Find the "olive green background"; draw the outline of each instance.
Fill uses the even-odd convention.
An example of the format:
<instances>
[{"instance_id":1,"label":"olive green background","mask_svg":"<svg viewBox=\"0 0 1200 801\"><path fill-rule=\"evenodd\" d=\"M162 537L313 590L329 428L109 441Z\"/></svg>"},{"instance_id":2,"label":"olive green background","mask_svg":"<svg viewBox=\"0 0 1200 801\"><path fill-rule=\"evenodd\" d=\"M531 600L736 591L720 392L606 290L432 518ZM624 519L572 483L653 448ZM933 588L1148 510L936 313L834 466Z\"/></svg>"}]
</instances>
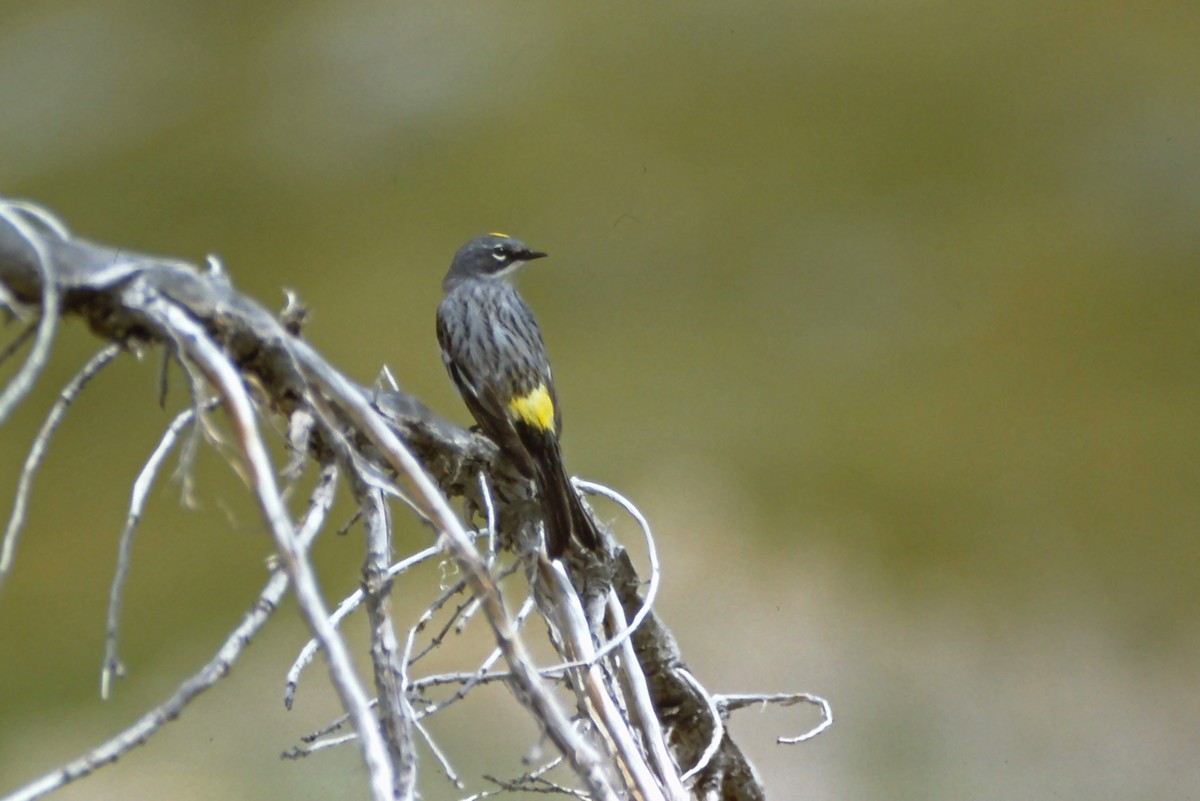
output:
<instances>
[{"instance_id":1,"label":"olive green background","mask_svg":"<svg viewBox=\"0 0 1200 801\"><path fill-rule=\"evenodd\" d=\"M369 382L382 364L440 413L467 420L437 357L432 317L449 257L468 236L499 228L552 255L525 273L521 288L542 322L556 369L570 468L632 496L656 526L665 581L659 606L697 675L716 692L811 690L833 702L834 728L801 747L772 744L816 723L812 709L742 711L732 724L775 799L1189 798L1200 792L1200 544L1200 9L1194 3L764 3L26 2L0 4L0 194L41 201L83 236L196 261L216 252L239 287L275 309L292 287L311 305L310 341L352 377ZM167 412L156 405L157 354L120 360L76 403L39 476L14 575L0 593L0 793L7 792L123 727L206 659L256 596L270 545L238 479L208 447L199 456L195 511L180 507L180 485L162 477L138 539L123 620L128 677L108 704L97 699L105 598L131 481L187 390L176 371ZM337 709L318 665L291 714L281 707L283 673L305 635L289 602L228 680L147 745L60 798L357 799L366 794L352 747L293 764L275 757ZM436 729L472 788L536 739L499 689ZM35 393L0 431L0 508L6 512L25 450L57 390L99 344L80 323L67 323ZM362 548L358 531L321 542L317 555L331 599L356 587ZM433 569L398 586L399 614L415 617L441 579ZM427 543L428 531L406 519L398 525L398 551ZM425 755L426 798L456 798ZM485 649L475 640L438 664L465 667ZM347 624L361 650L363 620Z\"/></svg>"}]
</instances>

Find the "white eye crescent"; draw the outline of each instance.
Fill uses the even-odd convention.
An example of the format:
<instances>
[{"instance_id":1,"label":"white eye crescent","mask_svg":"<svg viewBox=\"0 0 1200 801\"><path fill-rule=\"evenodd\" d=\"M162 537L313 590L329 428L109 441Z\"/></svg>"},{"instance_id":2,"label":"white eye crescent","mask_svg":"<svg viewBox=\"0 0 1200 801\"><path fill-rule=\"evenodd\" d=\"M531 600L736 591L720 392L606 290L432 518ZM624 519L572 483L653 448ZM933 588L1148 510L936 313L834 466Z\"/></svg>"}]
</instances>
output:
<instances>
[{"instance_id":1,"label":"white eye crescent","mask_svg":"<svg viewBox=\"0 0 1200 801\"><path fill-rule=\"evenodd\" d=\"M497 245L493 249L491 254L493 258L499 262L504 262L509 259L502 246Z\"/></svg>"}]
</instances>

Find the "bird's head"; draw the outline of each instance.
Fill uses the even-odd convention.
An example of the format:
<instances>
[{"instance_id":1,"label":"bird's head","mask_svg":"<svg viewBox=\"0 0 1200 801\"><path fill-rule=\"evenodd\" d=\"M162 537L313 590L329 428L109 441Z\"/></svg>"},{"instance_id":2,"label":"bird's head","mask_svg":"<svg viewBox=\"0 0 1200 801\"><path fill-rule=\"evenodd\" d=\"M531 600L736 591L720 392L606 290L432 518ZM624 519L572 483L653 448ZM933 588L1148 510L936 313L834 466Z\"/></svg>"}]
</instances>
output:
<instances>
[{"instance_id":1,"label":"bird's head","mask_svg":"<svg viewBox=\"0 0 1200 801\"><path fill-rule=\"evenodd\" d=\"M499 279L512 275L530 260L546 257L546 253L532 250L519 240L501 233L491 233L471 239L457 251L445 281L447 286L467 278Z\"/></svg>"}]
</instances>

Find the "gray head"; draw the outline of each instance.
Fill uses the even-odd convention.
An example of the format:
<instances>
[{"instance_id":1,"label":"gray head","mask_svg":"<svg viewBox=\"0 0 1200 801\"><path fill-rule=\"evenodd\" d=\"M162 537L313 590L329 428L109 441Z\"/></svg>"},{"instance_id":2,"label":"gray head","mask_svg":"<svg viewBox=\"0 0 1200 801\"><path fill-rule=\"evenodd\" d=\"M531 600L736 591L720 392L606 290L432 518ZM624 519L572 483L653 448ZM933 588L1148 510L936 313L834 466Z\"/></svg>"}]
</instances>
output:
<instances>
[{"instance_id":1,"label":"gray head","mask_svg":"<svg viewBox=\"0 0 1200 801\"><path fill-rule=\"evenodd\" d=\"M547 256L544 252L533 251L521 241L501 233L493 233L473 238L459 249L443 282L443 288L447 290L464 280L472 278L489 279L500 279L512 275L528 261Z\"/></svg>"}]
</instances>

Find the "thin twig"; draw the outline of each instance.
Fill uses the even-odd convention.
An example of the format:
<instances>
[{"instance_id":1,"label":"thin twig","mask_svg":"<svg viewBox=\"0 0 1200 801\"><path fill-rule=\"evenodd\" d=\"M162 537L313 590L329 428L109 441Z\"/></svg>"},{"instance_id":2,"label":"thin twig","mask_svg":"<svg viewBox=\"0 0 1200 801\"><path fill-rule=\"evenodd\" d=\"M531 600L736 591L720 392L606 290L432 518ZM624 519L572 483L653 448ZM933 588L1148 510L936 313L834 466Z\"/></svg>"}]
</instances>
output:
<instances>
[{"instance_id":1,"label":"thin twig","mask_svg":"<svg viewBox=\"0 0 1200 801\"><path fill-rule=\"evenodd\" d=\"M2 364L20 349L37 331L37 324L29 324L23 328L21 332L6 346L0 352L0 364ZM0 303L4 299L0 296Z\"/></svg>"},{"instance_id":2,"label":"thin twig","mask_svg":"<svg viewBox=\"0 0 1200 801\"><path fill-rule=\"evenodd\" d=\"M497 789L478 792L460 801L480 801L484 799L518 792L551 795L560 795L589 801L590 796L576 789L561 785L544 778L545 774L562 763L562 759L558 758L513 780L502 780L486 774L483 778L497 785Z\"/></svg>"},{"instance_id":3,"label":"thin twig","mask_svg":"<svg viewBox=\"0 0 1200 801\"><path fill-rule=\"evenodd\" d=\"M724 723L717 704L715 700L699 682L687 668L679 667L678 672L700 697L704 700L709 713L712 729L709 743L695 765L682 774L681 779L686 782L706 768L718 750L725 733Z\"/></svg>"},{"instance_id":4,"label":"thin twig","mask_svg":"<svg viewBox=\"0 0 1200 801\"><path fill-rule=\"evenodd\" d=\"M497 556L497 518L495 506L490 487L490 483L485 472L481 470L478 474L478 478L482 500L485 508L488 534L488 554L486 563L489 569Z\"/></svg>"},{"instance_id":5,"label":"thin twig","mask_svg":"<svg viewBox=\"0 0 1200 801\"><path fill-rule=\"evenodd\" d=\"M812 739L830 727L833 722L831 705L822 697L806 693L718 695L713 697L724 713L728 713L744 707L755 706L764 707L769 704L777 704L783 706L790 706L800 703L806 703L819 707L822 714L822 721L816 727L798 736L777 738L776 742L780 744L797 744Z\"/></svg>"},{"instance_id":6,"label":"thin twig","mask_svg":"<svg viewBox=\"0 0 1200 801\"><path fill-rule=\"evenodd\" d=\"M131 564L133 539L141 520L150 491L168 454L178 440L181 431L195 419L195 410L190 408L177 415L167 428L134 483L127 518L119 538L117 560L110 588L106 622L105 651L101 674L101 699L109 700L113 677L124 678L124 668L118 653L118 641L121 600ZM217 403L216 399L208 401L209 405L215 407Z\"/></svg>"},{"instance_id":7,"label":"thin twig","mask_svg":"<svg viewBox=\"0 0 1200 801\"><path fill-rule=\"evenodd\" d=\"M283 759L295 760L306 757L320 751L352 743L357 741L357 734L351 733L337 737L321 740L316 739L301 746L297 746L279 755Z\"/></svg>"},{"instance_id":8,"label":"thin twig","mask_svg":"<svg viewBox=\"0 0 1200 801\"><path fill-rule=\"evenodd\" d=\"M450 762L449 757L439 745L423 722L418 718L415 722L416 729L422 736L427 746L444 771L447 779L456 789L461 790L466 786Z\"/></svg>"},{"instance_id":9,"label":"thin twig","mask_svg":"<svg viewBox=\"0 0 1200 801\"><path fill-rule=\"evenodd\" d=\"M576 486L587 492L607 497L622 506L638 524L646 540L651 572L646 595L630 623L623 629L614 633L606 643L598 649L585 661L570 661L552 666L554 670L567 670L590 666L597 663L622 646L633 634L652 610L658 591L661 578L656 545L648 522L635 505L619 493L605 486L577 478L573 480Z\"/></svg>"},{"instance_id":10,"label":"thin twig","mask_svg":"<svg viewBox=\"0 0 1200 801\"><path fill-rule=\"evenodd\" d=\"M122 348L115 344L109 344L92 356L64 387L44 421L29 450L21 472L12 511L0 550L0 586L2 586L11 569L21 530L24 524L34 479L48 450L49 443L64 419L67 411L87 383L115 358Z\"/></svg>"},{"instance_id":11,"label":"thin twig","mask_svg":"<svg viewBox=\"0 0 1200 801\"><path fill-rule=\"evenodd\" d=\"M463 699L478 685L497 678L511 678L511 673L489 674L489 670L502 657L502 651L497 646L483 661L473 674L466 675L459 690L441 701L429 704L418 716L418 720L422 720L441 711L456 702ZM534 599L530 595L524 602L514 619L514 625L519 629L527 617L535 607ZM415 690L427 686L433 686L436 682L431 682L427 685L418 680L410 686ZM541 672L543 678L549 678L546 672Z\"/></svg>"},{"instance_id":12,"label":"thin twig","mask_svg":"<svg viewBox=\"0 0 1200 801\"><path fill-rule=\"evenodd\" d=\"M466 589L466 580L459 580L443 591L423 612L410 630L410 635L423 631L428 624L432 622L434 615L443 608L450 598L460 594ZM442 628L432 636L429 643L414 655L406 656L406 665L411 666L441 645L445 637L471 599L467 600L457 605Z\"/></svg>"},{"instance_id":13,"label":"thin twig","mask_svg":"<svg viewBox=\"0 0 1200 801\"><path fill-rule=\"evenodd\" d=\"M414 721L415 725L442 768L448 780L458 789L462 789L464 786L448 757L436 742L431 733L420 721L420 716L415 716ZM411 681L408 670L418 660L412 653L419 628L419 624L410 627L406 639L403 657L401 661L402 678L406 692L411 694Z\"/></svg>"},{"instance_id":14,"label":"thin twig","mask_svg":"<svg viewBox=\"0 0 1200 801\"><path fill-rule=\"evenodd\" d=\"M305 667L311 662L319 647L318 641L314 637L303 647L287 673L285 685L284 702L286 708L291 709L293 704L300 675ZM387 578L392 578L427 560L439 555L444 551L440 545L433 545L394 564L387 570ZM330 625L336 626L362 603L364 595L361 587L342 600L330 617Z\"/></svg>"},{"instance_id":15,"label":"thin twig","mask_svg":"<svg viewBox=\"0 0 1200 801\"><path fill-rule=\"evenodd\" d=\"M5 797L2 801L31 801L87 776L100 767L114 762L136 747L142 745L165 724L176 719L196 697L214 685L228 674L231 666L276 609L289 585L288 575L280 569L273 574L241 624L234 629L210 661L182 683L167 700L146 712L133 724L85 754L29 783Z\"/></svg>"},{"instance_id":16,"label":"thin twig","mask_svg":"<svg viewBox=\"0 0 1200 801\"><path fill-rule=\"evenodd\" d=\"M452 628L456 634L462 634L471 617L479 607L478 598L471 596L461 603L452 611L443 625L431 638L424 648L411 658L410 665L414 664L442 645ZM426 610L420 617L414 627L417 632L422 631L431 622L434 615L443 608L449 598L462 592L466 586L466 580L460 580L444 591ZM515 562L496 575L495 582L499 585L519 569L521 563Z\"/></svg>"}]
</instances>

